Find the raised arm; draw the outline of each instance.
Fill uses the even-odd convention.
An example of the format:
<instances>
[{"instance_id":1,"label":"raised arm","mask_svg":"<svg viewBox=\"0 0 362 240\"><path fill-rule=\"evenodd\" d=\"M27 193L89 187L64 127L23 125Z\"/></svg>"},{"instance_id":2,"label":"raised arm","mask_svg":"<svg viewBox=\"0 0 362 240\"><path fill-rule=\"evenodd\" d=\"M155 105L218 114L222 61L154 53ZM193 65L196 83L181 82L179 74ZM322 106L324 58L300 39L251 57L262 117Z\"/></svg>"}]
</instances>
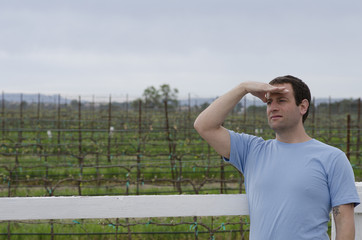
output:
<instances>
[{"instance_id":1,"label":"raised arm","mask_svg":"<svg viewBox=\"0 0 362 240\"><path fill-rule=\"evenodd\" d=\"M250 93L260 98L264 102L266 102L266 93L271 92L281 92L288 91L283 87L275 87L266 83L250 82L243 82L227 93L217 99L196 118L194 126L198 133L221 155L228 158L230 157L230 137L227 129L225 129L222 125L228 114L247 93Z\"/></svg>"}]
</instances>

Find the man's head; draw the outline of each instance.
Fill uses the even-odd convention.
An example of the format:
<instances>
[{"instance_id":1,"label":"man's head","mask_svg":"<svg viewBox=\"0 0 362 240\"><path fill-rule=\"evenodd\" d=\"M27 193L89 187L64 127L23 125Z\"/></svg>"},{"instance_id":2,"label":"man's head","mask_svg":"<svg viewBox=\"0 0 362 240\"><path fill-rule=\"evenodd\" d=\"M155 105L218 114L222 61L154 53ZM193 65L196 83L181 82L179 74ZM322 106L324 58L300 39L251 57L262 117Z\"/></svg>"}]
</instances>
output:
<instances>
[{"instance_id":1,"label":"man's head","mask_svg":"<svg viewBox=\"0 0 362 240\"><path fill-rule=\"evenodd\" d=\"M311 101L311 94L309 89L307 85L300 79L290 75L288 75L284 76L278 77L269 82L270 85L286 84L287 83L291 84L294 94L295 101L297 106L301 104L304 99L308 100L309 105L307 110L305 114L303 116L303 124L306 119L308 115Z\"/></svg>"}]
</instances>

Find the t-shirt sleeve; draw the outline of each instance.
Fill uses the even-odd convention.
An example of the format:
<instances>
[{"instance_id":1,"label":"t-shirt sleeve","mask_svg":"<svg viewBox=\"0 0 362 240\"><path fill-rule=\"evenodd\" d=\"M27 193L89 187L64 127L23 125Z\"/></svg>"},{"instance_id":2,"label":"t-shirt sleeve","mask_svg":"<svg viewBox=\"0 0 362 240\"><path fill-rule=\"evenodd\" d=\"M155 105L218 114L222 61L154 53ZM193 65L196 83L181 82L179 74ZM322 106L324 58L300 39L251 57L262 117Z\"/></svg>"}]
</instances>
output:
<instances>
[{"instance_id":1,"label":"t-shirt sleeve","mask_svg":"<svg viewBox=\"0 0 362 240\"><path fill-rule=\"evenodd\" d=\"M328 175L328 183L330 191L331 203L332 207L345 204L354 203L356 207L360 202L360 201L355 184L354 173L351 165L344 153L340 152L332 161L327 173Z\"/></svg>"},{"instance_id":2,"label":"t-shirt sleeve","mask_svg":"<svg viewBox=\"0 0 362 240\"><path fill-rule=\"evenodd\" d=\"M240 171L244 173L245 166L248 154L249 154L251 148L252 149L253 149L253 145L259 140L263 140L262 138L251 135L250 135L243 133L237 133L231 130L229 130L230 138L230 159L224 158L224 160L229 162L233 165Z\"/></svg>"}]
</instances>

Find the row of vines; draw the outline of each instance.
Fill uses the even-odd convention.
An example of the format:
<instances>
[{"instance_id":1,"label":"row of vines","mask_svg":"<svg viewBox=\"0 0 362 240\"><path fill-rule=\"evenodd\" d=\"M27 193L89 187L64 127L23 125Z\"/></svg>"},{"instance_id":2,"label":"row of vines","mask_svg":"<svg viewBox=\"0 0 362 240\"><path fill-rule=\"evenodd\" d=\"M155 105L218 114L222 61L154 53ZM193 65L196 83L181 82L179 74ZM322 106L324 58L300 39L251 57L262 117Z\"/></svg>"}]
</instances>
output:
<instances>
[{"instance_id":1,"label":"row of vines","mask_svg":"<svg viewBox=\"0 0 362 240\"><path fill-rule=\"evenodd\" d=\"M139 195L156 194L179 194L244 193L243 176L232 166L224 162L221 158L193 129L193 121L200 112L200 107L190 105L171 107L166 100L162 108L150 108L140 101L134 106L113 102L110 97L109 102L84 101L80 98L72 103L62 102L60 97L53 103L44 103L39 96L38 101L30 103L12 103L1 100L0 125L0 197L49 196ZM75 220L67 221L51 220L47 221L5 222L0 223L0 239L21 239L25 236L36 239L72 238L77 239L163 239L205 239L248 239L248 217L237 217L201 218L133 219ZM360 99L350 101L350 109L336 110L330 101L327 105L312 106L305 128L312 137L337 147L345 151L352 164L357 181L362 180L360 140ZM245 100L240 108L232 112L224 124L227 128L260 136L266 139L273 138L273 132L268 128L263 107L250 105Z\"/></svg>"}]
</instances>

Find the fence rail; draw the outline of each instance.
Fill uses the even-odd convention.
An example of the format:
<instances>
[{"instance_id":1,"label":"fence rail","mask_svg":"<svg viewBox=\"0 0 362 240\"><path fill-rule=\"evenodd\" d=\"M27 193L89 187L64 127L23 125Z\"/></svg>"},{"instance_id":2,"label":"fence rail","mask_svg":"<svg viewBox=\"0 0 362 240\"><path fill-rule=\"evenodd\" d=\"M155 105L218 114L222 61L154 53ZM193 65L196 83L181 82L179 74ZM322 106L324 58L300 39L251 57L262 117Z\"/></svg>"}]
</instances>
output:
<instances>
[{"instance_id":1,"label":"fence rail","mask_svg":"<svg viewBox=\"0 0 362 240\"><path fill-rule=\"evenodd\" d=\"M249 215L247 200L245 194L230 194L220 195L175 195L153 196L108 196L86 197L33 197L11 198L0 198L0 221L17 220L65 219L110 218L140 218L163 217L209 216L244 215ZM362 206L360 205L355 208L356 239L362 239ZM360 197L362 200L362 183L355 183ZM335 228L333 218L332 219L332 239L335 239Z\"/></svg>"},{"instance_id":2,"label":"fence rail","mask_svg":"<svg viewBox=\"0 0 362 240\"><path fill-rule=\"evenodd\" d=\"M141 196L100 196L88 197L84 196L66 197L31 197L9 198L0 198L0 220L33 220L56 219L82 219L113 218L138 218L161 217L211 216L240 215L249 215L246 194L238 194L214 195L161 195L157 196L153 195Z\"/></svg>"}]
</instances>

